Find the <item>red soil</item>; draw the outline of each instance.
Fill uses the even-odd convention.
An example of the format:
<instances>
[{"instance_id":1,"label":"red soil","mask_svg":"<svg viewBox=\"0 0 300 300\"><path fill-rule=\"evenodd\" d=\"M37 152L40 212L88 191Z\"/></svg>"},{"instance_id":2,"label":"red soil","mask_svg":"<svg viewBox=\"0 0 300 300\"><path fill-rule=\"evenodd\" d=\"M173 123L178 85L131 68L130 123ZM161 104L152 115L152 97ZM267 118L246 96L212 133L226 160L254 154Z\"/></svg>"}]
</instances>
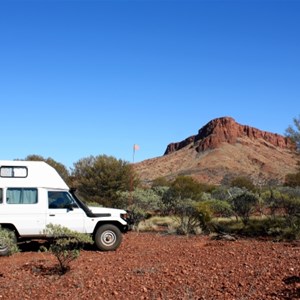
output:
<instances>
[{"instance_id":1,"label":"red soil","mask_svg":"<svg viewBox=\"0 0 300 300\"><path fill-rule=\"evenodd\" d=\"M58 275L53 268L57 262L50 253L41 253L36 250L33 243L23 246L23 251L10 257L0 257L1 266L0 273L0 299L100 299L153 299L157 300L186 299L227 299L231 300L286 299L300 299L300 245L296 243L276 243L269 241L252 240L224 241L213 241L206 237L195 236L191 237L176 236L153 233L142 233L130 232L124 236L123 242L120 248L114 252L100 252L93 249L87 249L81 252L80 257L71 263L71 270L63 275Z\"/></svg>"}]
</instances>

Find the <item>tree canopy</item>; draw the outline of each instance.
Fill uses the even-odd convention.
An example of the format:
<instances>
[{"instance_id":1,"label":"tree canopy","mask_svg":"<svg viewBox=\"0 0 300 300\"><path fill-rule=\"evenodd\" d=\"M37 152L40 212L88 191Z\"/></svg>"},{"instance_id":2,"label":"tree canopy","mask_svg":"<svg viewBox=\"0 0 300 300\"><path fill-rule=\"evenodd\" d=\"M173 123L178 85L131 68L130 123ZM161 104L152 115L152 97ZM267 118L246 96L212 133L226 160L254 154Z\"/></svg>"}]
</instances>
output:
<instances>
[{"instance_id":1,"label":"tree canopy","mask_svg":"<svg viewBox=\"0 0 300 300\"><path fill-rule=\"evenodd\" d=\"M294 125L294 127L290 125L286 130L286 136L290 138L295 142L299 156L300 154L300 114L298 117L293 119ZM285 178L285 184L286 186L295 187L300 186L300 158L297 163L298 167L298 171L297 173L287 174Z\"/></svg>"},{"instance_id":2,"label":"tree canopy","mask_svg":"<svg viewBox=\"0 0 300 300\"><path fill-rule=\"evenodd\" d=\"M131 164L122 160L118 160L112 156L100 155L98 156L91 156L81 159L74 164L74 168L72 172L72 185L78 189L78 192L86 201L99 203L104 206L115 206L114 204L118 197L117 192L133 190L138 183L138 180Z\"/></svg>"},{"instance_id":3,"label":"tree canopy","mask_svg":"<svg viewBox=\"0 0 300 300\"><path fill-rule=\"evenodd\" d=\"M299 114L298 118L294 118L293 120L294 126L290 125L287 129L286 128L285 135L290 138L296 143L297 149L299 152L300 150L300 116Z\"/></svg>"}]
</instances>

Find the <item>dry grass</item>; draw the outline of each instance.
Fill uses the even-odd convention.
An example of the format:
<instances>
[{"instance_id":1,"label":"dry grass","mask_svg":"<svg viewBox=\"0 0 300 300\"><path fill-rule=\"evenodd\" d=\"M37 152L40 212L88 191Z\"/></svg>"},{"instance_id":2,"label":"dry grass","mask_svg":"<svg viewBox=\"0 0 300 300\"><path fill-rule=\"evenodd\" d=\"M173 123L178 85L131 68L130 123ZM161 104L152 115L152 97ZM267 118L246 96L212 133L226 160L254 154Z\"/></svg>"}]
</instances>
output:
<instances>
[{"instance_id":1,"label":"dry grass","mask_svg":"<svg viewBox=\"0 0 300 300\"><path fill-rule=\"evenodd\" d=\"M138 224L137 231L142 232L147 232L152 231L156 232L160 231L173 232L178 226L178 224L175 219L169 216L163 216L165 217L159 216L155 216L153 217L142 221Z\"/></svg>"}]
</instances>

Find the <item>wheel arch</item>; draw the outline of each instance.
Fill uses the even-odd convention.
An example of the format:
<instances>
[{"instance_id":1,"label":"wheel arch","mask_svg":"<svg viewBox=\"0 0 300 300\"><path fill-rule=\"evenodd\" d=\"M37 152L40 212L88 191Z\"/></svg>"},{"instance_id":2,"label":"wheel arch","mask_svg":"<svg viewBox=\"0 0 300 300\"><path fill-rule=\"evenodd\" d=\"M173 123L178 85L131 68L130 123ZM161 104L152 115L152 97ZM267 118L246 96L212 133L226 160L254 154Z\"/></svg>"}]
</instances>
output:
<instances>
[{"instance_id":1,"label":"wheel arch","mask_svg":"<svg viewBox=\"0 0 300 300\"><path fill-rule=\"evenodd\" d=\"M14 225L10 223L0 223L0 227L3 229L7 229L13 231L15 233L16 237L17 238L21 237L20 236L18 231Z\"/></svg>"},{"instance_id":2,"label":"wheel arch","mask_svg":"<svg viewBox=\"0 0 300 300\"><path fill-rule=\"evenodd\" d=\"M99 227L100 227L107 224L113 225L117 227L121 232L122 233L128 232L127 231L126 226L122 225L120 222L116 221L99 221L95 227L93 233L93 240L95 237L95 235Z\"/></svg>"}]
</instances>

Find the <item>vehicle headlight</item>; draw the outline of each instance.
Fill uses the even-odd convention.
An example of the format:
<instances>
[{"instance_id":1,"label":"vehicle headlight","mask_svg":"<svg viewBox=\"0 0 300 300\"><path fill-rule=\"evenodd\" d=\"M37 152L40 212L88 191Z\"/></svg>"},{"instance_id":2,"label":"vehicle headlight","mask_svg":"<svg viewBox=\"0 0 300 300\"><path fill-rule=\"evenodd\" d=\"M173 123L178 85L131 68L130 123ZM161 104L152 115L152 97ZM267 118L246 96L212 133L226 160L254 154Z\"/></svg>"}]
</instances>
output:
<instances>
[{"instance_id":1,"label":"vehicle headlight","mask_svg":"<svg viewBox=\"0 0 300 300\"><path fill-rule=\"evenodd\" d=\"M129 216L128 215L127 213L122 213L124 214L120 214L120 217L125 220L127 220Z\"/></svg>"}]
</instances>

